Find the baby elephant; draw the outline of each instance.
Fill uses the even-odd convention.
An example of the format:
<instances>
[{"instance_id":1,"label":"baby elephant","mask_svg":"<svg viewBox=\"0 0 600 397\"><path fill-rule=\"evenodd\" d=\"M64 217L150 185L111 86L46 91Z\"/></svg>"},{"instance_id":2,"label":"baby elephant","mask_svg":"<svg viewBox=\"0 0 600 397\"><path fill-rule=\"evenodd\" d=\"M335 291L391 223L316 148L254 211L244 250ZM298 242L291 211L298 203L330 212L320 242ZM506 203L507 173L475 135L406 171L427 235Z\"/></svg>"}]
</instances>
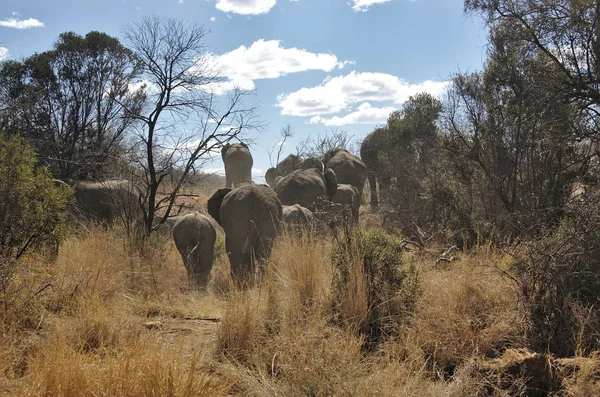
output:
<instances>
[{"instance_id":1,"label":"baby elephant","mask_svg":"<svg viewBox=\"0 0 600 397\"><path fill-rule=\"evenodd\" d=\"M350 220L356 223L358 222L359 214L360 201L360 197L357 188L352 185L348 184L338 184L336 192L333 199L333 202L342 205L345 213L350 212L352 216Z\"/></svg>"},{"instance_id":2,"label":"baby elephant","mask_svg":"<svg viewBox=\"0 0 600 397\"><path fill-rule=\"evenodd\" d=\"M190 280L198 286L204 286L207 284L209 275L213 265L213 252L216 239L216 231L211 220L207 216L203 215L198 212L194 212L180 217L175 224L172 232L174 241L177 248L182 257L185 266Z\"/></svg>"},{"instance_id":3,"label":"baby elephant","mask_svg":"<svg viewBox=\"0 0 600 397\"><path fill-rule=\"evenodd\" d=\"M286 205L282 206L282 212L283 222L286 228L292 233L296 235L301 235L303 231L304 231L311 227L314 219L313 214L310 210L297 204L292 205Z\"/></svg>"}]
</instances>

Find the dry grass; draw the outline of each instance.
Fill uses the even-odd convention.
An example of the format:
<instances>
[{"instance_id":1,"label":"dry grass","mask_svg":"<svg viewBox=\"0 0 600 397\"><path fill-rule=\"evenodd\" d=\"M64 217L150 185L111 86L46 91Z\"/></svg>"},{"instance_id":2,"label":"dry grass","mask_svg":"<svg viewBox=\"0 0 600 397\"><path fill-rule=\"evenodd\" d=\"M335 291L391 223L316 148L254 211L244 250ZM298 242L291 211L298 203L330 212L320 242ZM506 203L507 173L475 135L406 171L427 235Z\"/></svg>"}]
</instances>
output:
<instances>
[{"instance_id":1,"label":"dry grass","mask_svg":"<svg viewBox=\"0 0 600 397\"><path fill-rule=\"evenodd\" d=\"M470 396L527 394L526 376L516 377L510 388L496 381L489 371L496 359L506 368L510 349L529 347L527 317L512 282L498 270L507 270L508 257L486 246L442 267L435 265L436 254L411 252L404 255L404 263L418 270L422 293L413 310L399 323L398 336L382 343L373 351L364 349L365 340L357 331L368 316L365 279L360 266L351 267L341 316L333 310L334 270L331 261L332 240L317 236L296 238L287 234L276 243L264 280L251 290L235 291L227 275L227 257L219 252L207 293L190 287L179 254L167 238L141 256L128 251L118 230L91 229L65 241L55 262L47 262L32 256L21 266L0 310L0 395L47 396L208 396L231 395L258 396L273 395L296 396ZM562 390L569 395L594 395L599 393L600 364L594 354L561 372ZM340 327L339 316L346 320Z\"/></svg>"}]
</instances>

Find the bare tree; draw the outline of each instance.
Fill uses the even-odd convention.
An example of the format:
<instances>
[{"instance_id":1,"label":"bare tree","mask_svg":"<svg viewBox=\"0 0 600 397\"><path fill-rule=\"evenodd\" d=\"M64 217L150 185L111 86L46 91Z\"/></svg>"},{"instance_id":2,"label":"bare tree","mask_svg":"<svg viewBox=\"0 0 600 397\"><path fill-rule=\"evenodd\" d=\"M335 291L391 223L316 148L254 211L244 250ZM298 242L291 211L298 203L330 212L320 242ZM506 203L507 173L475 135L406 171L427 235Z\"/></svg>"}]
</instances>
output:
<instances>
[{"instance_id":1,"label":"bare tree","mask_svg":"<svg viewBox=\"0 0 600 397\"><path fill-rule=\"evenodd\" d=\"M281 155L284 147L286 143L287 139L293 137L293 131L292 126L288 124L280 130L279 134L281 141L274 145L268 153L270 163L272 167L276 167L279 164ZM273 163L273 154L277 148L277 151L275 159L275 163Z\"/></svg>"},{"instance_id":2,"label":"bare tree","mask_svg":"<svg viewBox=\"0 0 600 397\"><path fill-rule=\"evenodd\" d=\"M356 154L356 150L352 146L352 135L348 135L347 131L338 129L336 128L325 134L324 135L318 134L316 138L309 136L297 144L296 149L297 155L301 157L310 157L310 156L322 159L325 153L334 148L340 148L345 149L352 153Z\"/></svg>"},{"instance_id":3,"label":"bare tree","mask_svg":"<svg viewBox=\"0 0 600 397\"><path fill-rule=\"evenodd\" d=\"M224 102L217 93L223 80L215 57L211 55L205 43L207 32L202 26L174 18L166 18L153 15L127 26L125 30L125 41L137 56L143 67L143 77L148 100L144 110L135 115L143 126L137 134L135 149L137 167L142 170L141 178L144 191L140 201L144 219L144 235L148 235L167 219L176 204L176 199L183 184L191 173L214 152L227 142L238 137L243 130L257 128L256 105L245 106L244 101L251 92L233 89ZM157 194L161 185L165 186L166 178L173 175L177 168L177 177L171 178L169 191L160 198ZM158 212L162 214L156 223L155 216ZM191 131L183 128L192 125Z\"/></svg>"}]
</instances>

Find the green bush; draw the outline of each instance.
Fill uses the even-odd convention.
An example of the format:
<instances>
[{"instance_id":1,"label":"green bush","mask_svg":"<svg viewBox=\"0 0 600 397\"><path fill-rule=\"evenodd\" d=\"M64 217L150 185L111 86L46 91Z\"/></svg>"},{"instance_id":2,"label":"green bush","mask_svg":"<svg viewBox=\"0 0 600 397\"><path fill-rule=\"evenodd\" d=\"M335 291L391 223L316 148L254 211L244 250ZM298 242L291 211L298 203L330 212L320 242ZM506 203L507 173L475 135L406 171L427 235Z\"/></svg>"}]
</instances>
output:
<instances>
[{"instance_id":1,"label":"green bush","mask_svg":"<svg viewBox=\"0 0 600 397\"><path fill-rule=\"evenodd\" d=\"M365 338L367 348L372 349L388 337L396 335L400 323L410 315L420 294L420 285L418 275L415 269L406 265L403 260L404 245L400 238L378 230L363 231L358 228L345 230L337 236L332 251L332 261L336 270L333 282L332 302L335 315L338 322L344 323L344 307L351 301L359 301L350 294L361 294L366 310L364 321L359 321L359 331ZM363 293L358 293L355 288L350 286L358 275L363 278L365 289Z\"/></svg>"},{"instance_id":2,"label":"green bush","mask_svg":"<svg viewBox=\"0 0 600 397\"><path fill-rule=\"evenodd\" d=\"M32 148L20 136L10 136L0 133L0 260L2 267L0 274L0 292L7 284L15 264L26 252L47 244L55 244L58 240L58 233L65 217L65 211L71 196L70 188L55 187L53 179L47 170L37 165L36 157Z\"/></svg>"}]
</instances>

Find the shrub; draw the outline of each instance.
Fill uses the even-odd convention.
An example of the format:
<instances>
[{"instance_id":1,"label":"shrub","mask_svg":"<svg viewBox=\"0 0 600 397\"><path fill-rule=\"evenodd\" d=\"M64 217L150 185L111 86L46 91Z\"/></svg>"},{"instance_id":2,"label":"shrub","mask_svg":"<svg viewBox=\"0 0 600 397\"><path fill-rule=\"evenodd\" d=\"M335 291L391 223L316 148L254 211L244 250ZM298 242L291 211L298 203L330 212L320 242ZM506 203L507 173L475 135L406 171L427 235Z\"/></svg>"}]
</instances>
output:
<instances>
[{"instance_id":1,"label":"shrub","mask_svg":"<svg viewBox=\"0 0 600 397\"><path fill-rule=\"evenodd\" d=\"M70 189L55 187L54 182L48 171L37 166L35 154L29 145L19 136L13 136L9 137L0 132L0 260L2 272L0 276L0 293L6 288L10 279L14 265L26 252L46 244L57 244L60 227L64 219L65 211L70 195Z\"/></svg>"},{"instance_id":2,"label":"shrub","mask_svg":"<svg viewBox=\"0 0 600 397\"><path fill-rule=\"evenodd\" d=\"M567 212L559 226L545 237L529 244L526 255L513 264L523 296L531 312L531 321L535 332L532 338L535 342L535 347L540 351L547 351L560 356L570 356L574 354L585 354L600 347L600 309L597 304L600 294L600 212L600 192L596 190L588 193L583 200L575 202L567 206Z\"/></svg>"},{"instance_id":3,"label":"shrub","mask_svg":"<svg viewBox=\"0 0 600 397\"><path fill-rule=\"evenodd\" d=\"M336 272L333 281L332 303L337 322L356 330L365 337L367 348L372 349L387 337L396 334L398 322L411 313L420 291L418 276L414 268L407 268L402 259L404 246L400 238L376 230L364 231L356 229L347 229L337 236L332 252L332 259Z\"/></svg>"}]
</instances>

